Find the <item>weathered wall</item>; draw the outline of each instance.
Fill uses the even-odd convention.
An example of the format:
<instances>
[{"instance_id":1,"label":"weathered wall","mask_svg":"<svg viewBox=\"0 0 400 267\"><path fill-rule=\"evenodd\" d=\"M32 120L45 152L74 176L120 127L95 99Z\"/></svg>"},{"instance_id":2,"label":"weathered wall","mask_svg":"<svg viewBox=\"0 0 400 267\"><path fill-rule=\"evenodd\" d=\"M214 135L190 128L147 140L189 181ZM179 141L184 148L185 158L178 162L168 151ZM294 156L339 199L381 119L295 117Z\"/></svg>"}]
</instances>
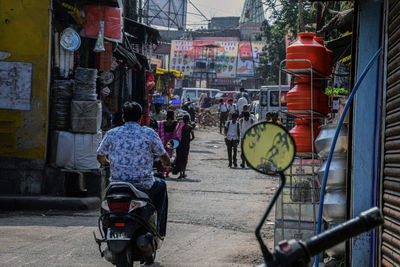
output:
<instances>
[{"instance_id":1,"label":"weathered wall","mask_svg":"<svg viewBox=\"0 0 400 267\"><path fill-rule=\"evenodd\" d=\"M41 160L45 161L46 157L46 145L48 121L49 65L50 15L50 0L0 0L0 51L11 52L11 56L5 59L6 61L19 62L28 62L33 63L32 90L31 99L32 107L30 111L9 110L0 110L0 156Z\"/></svg>"}]
</instances>

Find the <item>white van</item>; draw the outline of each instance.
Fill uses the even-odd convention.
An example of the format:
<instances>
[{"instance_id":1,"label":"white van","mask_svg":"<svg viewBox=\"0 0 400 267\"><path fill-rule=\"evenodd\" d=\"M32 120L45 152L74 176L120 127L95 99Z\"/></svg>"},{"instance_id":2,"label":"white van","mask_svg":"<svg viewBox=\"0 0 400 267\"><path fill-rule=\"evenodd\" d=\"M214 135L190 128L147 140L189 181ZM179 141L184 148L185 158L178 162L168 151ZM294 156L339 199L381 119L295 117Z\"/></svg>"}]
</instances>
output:
<instances>
[{"instance_id":1,"label":"white van","mask_svg":"<svg viewBox=\"0 0 400 267\"><path fill-rule=\"evenodd\" d=\"M272 85L270 86L261 86L260 93L259 101L258 116L259 121L265 120L266 113L271 112L275 113L280 111L279 106L279 100L281 103L281 109L286 111L286 96L289 90L290 90L290 86L286 85L281 85L281 100L279 97L279 85ZM286 115L285 118L286 121Z\"/></svg>"},{"instance_id":2,"label":"white van","mask_svg":"<svg viewBox=\"0 0 400 267\"><path fill-rule=\"evenodd\" d=\"M186 101L187 99L191 99L190 100L198 103L199 100L202 93L210 93L210 97L213 98L215 97L218 92L220 92L221 91L217 89L203 88L183 88L182 93L181 99Z\"/></svg>"}]
</instances>

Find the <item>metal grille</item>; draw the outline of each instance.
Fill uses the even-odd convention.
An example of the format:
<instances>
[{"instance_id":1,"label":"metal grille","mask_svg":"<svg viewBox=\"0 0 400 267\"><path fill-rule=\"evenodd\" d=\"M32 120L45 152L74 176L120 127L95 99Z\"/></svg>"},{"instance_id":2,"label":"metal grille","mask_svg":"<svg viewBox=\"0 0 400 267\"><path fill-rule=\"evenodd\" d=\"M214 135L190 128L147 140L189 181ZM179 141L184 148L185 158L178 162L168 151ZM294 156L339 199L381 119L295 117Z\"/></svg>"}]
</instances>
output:
<instances>
[{"instance_id":1,"label":"metal grille","mask_svg":"<svg viewBox=\"0 0 400 267\"><path fill-rule=\"evenodd\" d=\"M382 235L381 260L382 266L400 266L400 1L390 1L389 5L388 28L387 82L386 101L386 114L385 143L383 187L383 213L385 218L385 222L382 231Z\"/></svg>"}]
</instances>

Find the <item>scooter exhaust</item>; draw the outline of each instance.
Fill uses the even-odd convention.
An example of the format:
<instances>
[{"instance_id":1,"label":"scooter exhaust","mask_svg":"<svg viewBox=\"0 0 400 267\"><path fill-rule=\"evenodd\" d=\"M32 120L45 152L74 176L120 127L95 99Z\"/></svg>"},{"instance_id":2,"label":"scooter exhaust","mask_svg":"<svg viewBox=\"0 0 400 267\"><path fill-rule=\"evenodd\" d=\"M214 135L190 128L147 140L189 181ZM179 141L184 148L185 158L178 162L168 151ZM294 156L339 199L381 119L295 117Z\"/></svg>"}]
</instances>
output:
<instances>
[{"instance_id":1,"label":"scooter exhaust","mask_svg":"<svg viewBox=\"0 0 400 267\"><path fill-rule=\"evenodd\" d=\"M152 254L154 250L154 240L153 235L149 232L148 232L144 235L142 235L137 238L136 243L137 247L142 251L143 255L149 256L149 258Z\"/></svg>"}]
</instances>

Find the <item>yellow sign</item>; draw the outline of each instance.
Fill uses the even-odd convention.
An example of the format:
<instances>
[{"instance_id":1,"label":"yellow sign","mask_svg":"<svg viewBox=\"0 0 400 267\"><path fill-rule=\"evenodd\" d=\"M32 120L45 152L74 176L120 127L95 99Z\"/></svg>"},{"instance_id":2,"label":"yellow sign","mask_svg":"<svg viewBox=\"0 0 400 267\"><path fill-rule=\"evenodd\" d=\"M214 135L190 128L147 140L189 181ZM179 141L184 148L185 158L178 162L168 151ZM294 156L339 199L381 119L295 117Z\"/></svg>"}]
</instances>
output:
<instances>
[{"instance_id":1,"label":"yellow sign","mask_svg":"<svg viewBox=\"0 0 400 267\"><path fill-rule=\"evenodd\" d=\"M266 122L261 122L250 128L245 134L242 146L243 153L247 161L252 168L263 173L272 174L283 171L291 165L295 155L295 144L291 135L281 126L274 123Z\"/></svg>"}]
</instances>

